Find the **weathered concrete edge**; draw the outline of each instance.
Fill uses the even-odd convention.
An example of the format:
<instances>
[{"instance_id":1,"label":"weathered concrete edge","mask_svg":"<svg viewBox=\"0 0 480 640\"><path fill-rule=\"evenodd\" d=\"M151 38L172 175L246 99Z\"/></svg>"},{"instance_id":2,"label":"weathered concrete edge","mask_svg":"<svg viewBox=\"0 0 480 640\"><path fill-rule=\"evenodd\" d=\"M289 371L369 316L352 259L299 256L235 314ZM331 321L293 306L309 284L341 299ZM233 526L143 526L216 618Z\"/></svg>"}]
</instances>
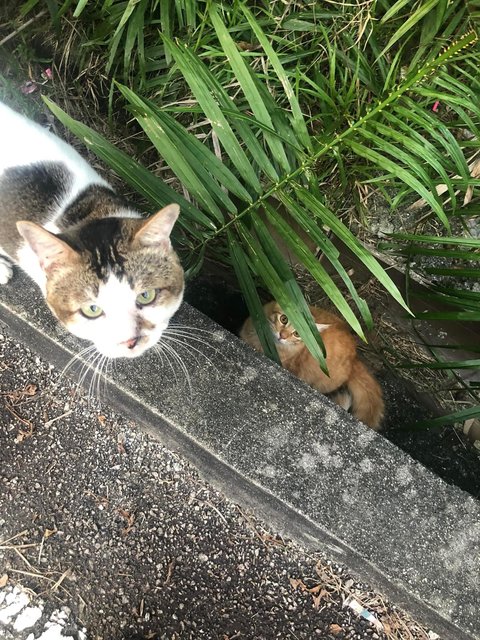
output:
<instances>
[{"instance_id":1,"label":"weathered concrete edge","mask_svg":"<svg viewBox=\"0 0 480 640\"><path fill-rule=\"evenodd\" d=\"M406 589L405 585L392 579L370 561L319 524L310 520L283 500L224 462L191 436L181 431L169 421L148 408L116 385L108 383L108 396L114 407L140 424L145 431L171 449L185 456L199 471L204 478L223 491L228 497L253 510L288 536L312 548L322 550L336 561L346 565L361 579L369 582L399 606L403 607L426 625L431 627L445 639L467 640L475 637L447 620L434 609L420 600ZM40 330L20 317L6 305L0 302L0 320L6 324L14 336L57 367L62 368L71 357L71 352L47 333Z\"/></svg>"}]
</instances>

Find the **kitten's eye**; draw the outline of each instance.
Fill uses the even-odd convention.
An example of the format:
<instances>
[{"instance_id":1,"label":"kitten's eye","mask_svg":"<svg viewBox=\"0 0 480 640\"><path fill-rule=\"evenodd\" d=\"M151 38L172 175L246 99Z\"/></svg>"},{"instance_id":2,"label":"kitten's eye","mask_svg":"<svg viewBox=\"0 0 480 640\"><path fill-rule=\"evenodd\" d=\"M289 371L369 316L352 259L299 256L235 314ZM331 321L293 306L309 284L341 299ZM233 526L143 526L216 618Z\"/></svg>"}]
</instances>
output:
<instances>
[{"instance_id":1,"label":"kitten's eye","mask_svg":"<svg viewBox=\"0 0 480 640\"><path fill-rule=\"evenodd\" d=\"M280 321L283 325L287 325L288 323L288 318L285 314L281 314L283 315L280 315Z\"/></svg>"},{"instance_id":2,"label":"kitten's eye","mask_svg":"<svg viewBox=\"0 0 480 640\"><path fill-rule=\"evenodd\" d=\"M102 308L94 304L83 305L80 309L81 313L87 318L91 319L95 319L101 316L103 312Z\"/></svg>"},{"instance_id":3,"label":"kitten's eye","mask_svg":"<svg viewBox=\"0 0 480 640\"><path fill-rule=\"evenodd\" d=\"M292 335L295 337L299 337L299 333L295 330L296 331L293 331Z\"/></svg>"},{"instance_id":4,"label":"kitten's eye","mask_svg":"<svg viewBox=\"0 0 480 640\"><path fill-rule=\"evenodd\" d=\"M157 298L157 293L156 289L150 289L142 292L136 297L136 303L140 305L145 306L151 304Z\"/></svg>"}]
</instances>

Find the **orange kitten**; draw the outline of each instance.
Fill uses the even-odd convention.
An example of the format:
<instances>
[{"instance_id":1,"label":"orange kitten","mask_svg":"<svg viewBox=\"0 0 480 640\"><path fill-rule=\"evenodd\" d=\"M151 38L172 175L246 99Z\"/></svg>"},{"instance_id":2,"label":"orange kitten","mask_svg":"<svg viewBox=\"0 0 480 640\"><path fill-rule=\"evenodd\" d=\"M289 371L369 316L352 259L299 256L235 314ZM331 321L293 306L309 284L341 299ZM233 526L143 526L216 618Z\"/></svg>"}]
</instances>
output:
<instances>
[{"instance_id":1,"label":"orange kitten","mask_svg":"<svg viewBox=\"0 0 480 640\"><path fill-rule=\"evenodd\" d=\"M381 388L367 368L357 357L356 342L345 322L330 312L314 307L309 308L321 333L326 352L326 361L329 377L322 371L316 359L312 356L278 304L273 300L264 306L265 313L269 321L282 365L292 373L326 395L343 408L350 411L357 418L373 429L379 430L384 411L384 405ZM247 318L240 332L240 337L258 351L263 351L251 318Z\"/></svg>"}]
</instances>

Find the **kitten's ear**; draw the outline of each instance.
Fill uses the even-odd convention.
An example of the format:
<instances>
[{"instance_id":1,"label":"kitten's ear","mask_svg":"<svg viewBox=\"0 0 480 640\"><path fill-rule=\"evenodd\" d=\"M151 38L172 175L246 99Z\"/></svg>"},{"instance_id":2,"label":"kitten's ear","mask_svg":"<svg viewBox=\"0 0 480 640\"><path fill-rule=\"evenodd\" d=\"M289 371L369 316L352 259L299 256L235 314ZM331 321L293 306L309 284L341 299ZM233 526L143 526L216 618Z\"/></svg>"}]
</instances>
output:
<instances>
[{"instance_id":1,"label":"kitten's ear","mask_svg":"<svg viewBox=\"0 0 480 640\"><path fill-rule=\"evenodd\" d=\"M328 324L322 324L316 323L316 326L318 330L321 334L322 331L324 331L332 325Z\"/></svg>"},{"instance_id":2,"label":"kitten's ear","mask_svg":"<svg viewBox=\"0 0 480 640\"><path fill-rule=\"evenodd\" d=\"M78 254L69 245L52 233L35 223L28 221L20 221L16 223L18 231L36 254L39 259L42 269L46 272L50 271L55 268L77 258Z\"/></svg>"},{"instance_id":3,"label":"kitten's ear","mask_svg":"<svg viewBox=\"0 0 480 640\"><path fill-rule=\"evenodd\" d=\"M134 240L145 246L162 246L167 249L170 248L170 234L180 212L180 208L178 204L170 204L146 220L135 234Z\"/></svg>"}]
</instances>

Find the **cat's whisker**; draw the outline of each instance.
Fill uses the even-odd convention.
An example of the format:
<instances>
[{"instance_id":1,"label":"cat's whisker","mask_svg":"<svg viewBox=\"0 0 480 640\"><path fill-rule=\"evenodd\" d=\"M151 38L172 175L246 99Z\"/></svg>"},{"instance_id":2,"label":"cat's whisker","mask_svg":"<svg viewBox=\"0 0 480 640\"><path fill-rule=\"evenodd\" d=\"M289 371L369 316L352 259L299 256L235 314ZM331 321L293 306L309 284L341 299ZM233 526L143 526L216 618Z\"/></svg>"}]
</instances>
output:
<instances>
[{"instance_id":1,"label":"cat's whisker","mask_svg":"<svg viewBox=\"0 0 480 640\"><path fill-rule=\"evenodd\" d=\"M163 346L166 351L170 353L175 362L177 362L184 374L190 393L192 395L192 388L190 376L187 368L182 358L171 345L167 344L167 342L163 342Z\"/></svg>"},{"instance_id":2,"label":"cat's whisker","mask_svg":"<svg viewBox=\"0 0 480 640\"><path fill-rule=\"evenodd\" d=\"M168 335L166 336L173 335L190 340L203 344L209 348L219 353L222 353L219 349L212 345L212 343L200 337L193 335L187 331L184 331L176 329L170 330L170 326L164 333L163 336Z\"/></svg>"},{"instance_id":3,"label":"cat's whisker","mask_svg":"<svg viewBox=\"0 0 480 640\"><path fill-rule=\"evenodd\" d=\"M102 353L97 352L93 358L90 364L90 369L92 373L89 383L88 390L88 399L89 405L93 395L93 390L95 389L96 379L97 372L99 364L104 357ZM88 373L88 369L86 373Z\"/></svg>"},{"instance_id":4,"label":"cat's whisker","mask_svg":"<svg viewBox=\"0 0 480 640\"><path fill-rule=\"evenodd\" d=\"M95 396L100 403L101 401L100 385L103 373L103 367L107 357L103 354L99 361L95 370L95 383L94 388L95 392Z\"/></svg>"},{"instance_id":5,"label":"cat's whisker","mask_svg":"<svg viewBox=\"0 0 480 640\"><path fill-rule=\"evenodd\" d=\"M77 386L82 385L85 378L89 370L96 358L98 353L95 347L88 353L88 357L84 358L82 364Z\"/></svg>"},{"instance_id":6,"label":"cat's whisker","mask_svg":"<svg viewBox=\"0 0 480 640\"><path fill-rule=\"evenodd\" d=\"M72 356L68 361L61 371L58 378L56 385L60 384L63 380L67 373L74 365L77 361L81 361L85 356L95 350L95 346L93 344L87 346L77 353Z\"/></svg>"},{"instance_id":7,"label":"cat's whisker","mask_svg":"<svg viewBox=\"0 0 480 640\"><path fill-rule=\"evenodd\" d=\"M163 335L166 337L174 336L180 339L182 343L188 342L193 342L199 345L204 345L208 349L212 351L221 356L223 356L223 352L219 349L217 347L213 346L211 342L205 339L207 336L200 337L192 334L190 332L176 329L171 330L169 326ZM208 359L208 358L204 353L203 355Z\"/></svg>"},{"instance_id":8,"label":"cat's whisker","mask_svg":"<svg viewBox=\"0 0 480 640\"><path fill-rule=\"evenodd\" d=\"M187 325L183 324L170 323L168 327L170 330L170 328L177 329L184 329L193 332L198 332L207 333L215 336L215 332L210 329L204 329L200 327Z\"/></svg>"},{"instance_id":9,"label":"cat's whisker","mask_svg":"<svg viewBox=\"0 0 480 640\"><path fill-rule=\"evenodd\" d=\"M169 358L167 353L163 351L163 349L164 343L160 344L157 344L154 348L156 352L161 358L162 366L163 364L163 356L165 356L166 361L172 371L173 375L175 379L175 383L178 387L178 380L175 369L172 364Z\"/></svg>"},{"instance_id":10,"label":"cat's whisker","mask_svg":"<svg viewBox=\"0 0 480 640\"><path fill-rule=\"evenodd\" d=\"M88 357L82 361L82 366L78 378L75 390L74 399L76 397L80 389L83 388L83 384L85 379L92 367L97 357L97 353L96 349L93 344L93 349L88 353Z\"/></svg>"},{"instance_id":11,"label":"cat's whisker","mask_svg":"<svg viewBox=\"0 0 480 640\"><path fill-rule=\"evenodd\" d=\"M107 382L106 377L106 368L109 357L105 355L100 362L99 367L98 365L97 385L96 389L98 401L102 403L102 380L103 382L103 397L105 397L106 383Z\"/></svg>"},{"instance_id":12,"label":"cat's whisker","mask_svg":"<svg viewBox=\"0 0 480 640\"><path fill-rule=\"evenodd\" d=\"M201 350L190 344L188 344L187 340L179 339L170 335L165 335L164 333L164 338L182 347L198 362L198 359L195 355L195 353L204 358L214 370L218 372L218 369L211 359L203 352Z\"/></svg>"}]
</instances>

